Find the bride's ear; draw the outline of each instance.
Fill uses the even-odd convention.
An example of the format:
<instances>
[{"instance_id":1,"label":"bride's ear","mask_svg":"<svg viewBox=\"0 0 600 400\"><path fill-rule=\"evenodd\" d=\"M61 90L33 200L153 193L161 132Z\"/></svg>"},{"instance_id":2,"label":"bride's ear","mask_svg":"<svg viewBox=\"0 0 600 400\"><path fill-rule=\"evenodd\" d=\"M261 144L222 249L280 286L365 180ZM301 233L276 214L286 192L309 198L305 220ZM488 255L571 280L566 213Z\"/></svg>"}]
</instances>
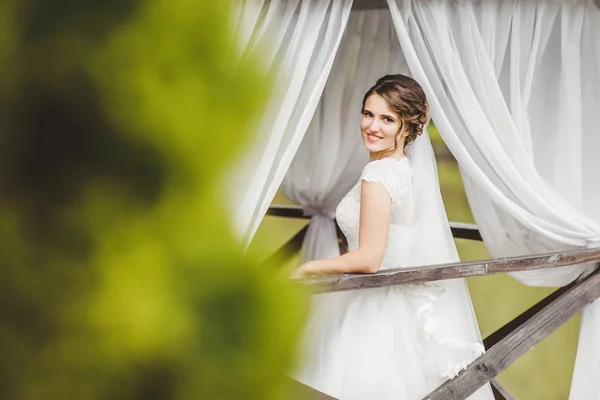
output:
<instances>
[{"instance_id":1,"label":"bride's ear","mask_svg":"<svg viewBox=\"0 0 600 400\"><path fill-rule=\"evenodd\" d=\"M409 134L409 131L403 126L401 126L401 129L396 136L396 146L407 143L406 142L406 140Z\"/></svg>"}]
</instances>

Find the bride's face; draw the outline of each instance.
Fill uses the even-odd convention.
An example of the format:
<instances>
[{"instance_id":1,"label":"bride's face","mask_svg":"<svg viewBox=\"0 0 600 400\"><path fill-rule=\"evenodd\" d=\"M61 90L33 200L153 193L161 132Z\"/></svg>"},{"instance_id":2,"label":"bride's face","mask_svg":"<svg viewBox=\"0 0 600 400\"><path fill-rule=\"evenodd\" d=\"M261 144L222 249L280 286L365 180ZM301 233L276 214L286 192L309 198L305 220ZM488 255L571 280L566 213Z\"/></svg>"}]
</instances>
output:
<instances>
[{"instance_id":1,"label":"bride's face","mask_svg":"<svg viewBox=\"0 0 600 400\"><path fill-rule=\"evenodd\" d=\"M385 101L380 95L374 93L367 98L364 108L360 126L363 140L368 151L372 153L378 153L384 151L393 149L395 145L396 136L400 129L400 119L397 114L390 110Z\"/></svg>"}]
</instances>

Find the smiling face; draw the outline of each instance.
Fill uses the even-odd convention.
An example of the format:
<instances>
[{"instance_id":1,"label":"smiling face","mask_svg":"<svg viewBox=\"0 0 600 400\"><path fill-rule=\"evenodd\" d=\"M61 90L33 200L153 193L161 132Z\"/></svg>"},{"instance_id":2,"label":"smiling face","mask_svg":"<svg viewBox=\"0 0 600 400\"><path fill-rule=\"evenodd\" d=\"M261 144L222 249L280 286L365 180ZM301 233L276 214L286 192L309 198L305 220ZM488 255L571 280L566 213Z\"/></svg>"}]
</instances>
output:
<instances>
[{"instance_id":1,"label":"smiling face","mask_svg":"<svg viewBox=\"0 0 600 400\"><path fill-rule=\"evenodd\" d=\"M383 154L394 150L395 149L403 155L403 149L404 135L399 135L401 127L401 118L389 108L385 100L378 93L372 93L366 100L364 107L360 126L363 139L366 148L371 154L371 160L378 159Z\"/></svg>"}]
</instances>

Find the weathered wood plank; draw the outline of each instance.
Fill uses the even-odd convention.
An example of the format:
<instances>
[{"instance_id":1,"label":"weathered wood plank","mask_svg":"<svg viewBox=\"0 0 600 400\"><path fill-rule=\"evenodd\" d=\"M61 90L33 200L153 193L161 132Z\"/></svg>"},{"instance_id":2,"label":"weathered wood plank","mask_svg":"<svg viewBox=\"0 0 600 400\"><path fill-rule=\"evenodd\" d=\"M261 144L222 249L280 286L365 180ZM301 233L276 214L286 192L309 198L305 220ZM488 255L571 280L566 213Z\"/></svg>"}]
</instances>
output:
<instances>
[{"instance_id":1,"label":"weathered wood plank","mask_svg":"<svg viewBox=\"0 0 600 400\"><path fill-rule=\"evenodd\" d=\"M461 263L454 263L422 267L387 269L374 274L355 274L335 275L302 279L297 282L308 286L316 293L322 293L382 287L413 283L419 283L450 279L494 274L499 273L540 269L584 263L600 262L600 249L586 249L557 253L553 253L519 257L513 257Z\"/></svg>"},{"instance_id":2,"label":"weathered wood plank","mask_svg":"<svg viewBox=\"0 0 600 400\"><path fill-rule=\"evenodd\" d=\"M486 383L496 376L530 349L578 313L585 307L600 297L600 270L597 270L581 280L520 327L493 346L483 355L477 358L473 363L454 378L446 382L423 400L461 400L465 399Z\"/></svg>"}]
</instances>

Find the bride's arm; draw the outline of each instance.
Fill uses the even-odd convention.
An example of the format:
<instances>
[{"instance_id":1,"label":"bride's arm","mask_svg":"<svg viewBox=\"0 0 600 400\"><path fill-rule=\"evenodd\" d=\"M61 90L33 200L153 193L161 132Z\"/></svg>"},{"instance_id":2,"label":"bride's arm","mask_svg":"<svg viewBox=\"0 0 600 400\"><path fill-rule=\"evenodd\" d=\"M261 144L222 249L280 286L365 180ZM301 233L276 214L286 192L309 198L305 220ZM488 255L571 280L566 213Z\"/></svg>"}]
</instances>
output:
<instances>
[{"instance_id":1,"label":"bride's arm","mask_svg":"<svg viewBox=\"0 0 600 400\"><path fill-rule=\"evenodd\" d=\"M349 273L376 273L379 269L383 260L387 243L392 211L391 197L382 184L373 182L362 181L361 196L359 242L358 248L341 256L332 258L308 262L302 265L295 270L291 277L296 278L319 275L325 275Z\"/></svg>"}]
</instances>

